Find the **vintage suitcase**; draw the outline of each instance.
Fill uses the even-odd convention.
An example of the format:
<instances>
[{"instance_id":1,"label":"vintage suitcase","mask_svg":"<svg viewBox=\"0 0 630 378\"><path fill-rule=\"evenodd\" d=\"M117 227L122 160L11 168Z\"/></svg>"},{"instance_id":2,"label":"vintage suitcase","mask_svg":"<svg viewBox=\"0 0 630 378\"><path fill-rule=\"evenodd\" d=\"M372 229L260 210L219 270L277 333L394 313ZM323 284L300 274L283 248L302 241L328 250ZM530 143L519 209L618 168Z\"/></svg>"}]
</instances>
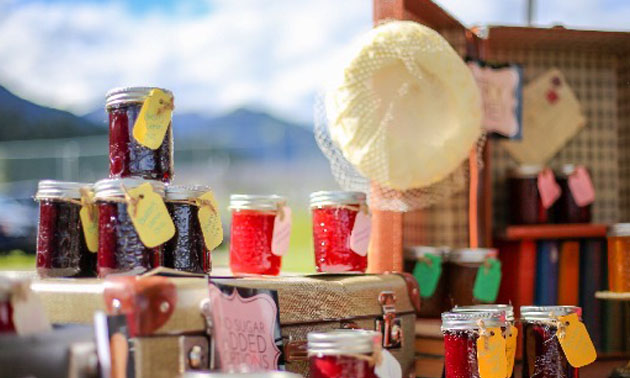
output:
<instances>
[{"instance_id":1,"label":"vintage suitcase","mask_svg":"<svg viewBox=\"0 0 630 378\"><path fill-rule=\"evenodd\" d=\"M207 278L163 276L154 272L140 277L116 277L105 280L89 279L55 279L36 281L31 288L40 295L48 316L53 323L90 323L94 312L99 310L114 314L126 314L133 343L136 377L172 377L187 371L209 369L211 360L208 322L211 318L206 304L209 294ZM218 278L213 280L225 285L249 288L276 290L278 294L279 316L286 369L307 376L306 336L309 331L343 328L358 328L380 330L383 334L383 345L400 361L405 377L413 376L414 358L414 328L416 313L419 309L419 292L416 281L410 276L396 273L379 275L323 275L257 278Z\"/></svg>"}]
</instances>

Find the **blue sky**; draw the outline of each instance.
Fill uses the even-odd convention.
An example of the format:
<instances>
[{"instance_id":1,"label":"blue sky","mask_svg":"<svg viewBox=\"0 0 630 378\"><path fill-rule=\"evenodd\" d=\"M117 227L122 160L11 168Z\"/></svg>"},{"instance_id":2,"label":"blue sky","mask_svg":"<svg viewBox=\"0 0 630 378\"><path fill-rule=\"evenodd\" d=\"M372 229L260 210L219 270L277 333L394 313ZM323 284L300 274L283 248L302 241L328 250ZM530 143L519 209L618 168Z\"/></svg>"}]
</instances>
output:
<instances>
[{"instance_id":1,"label":"blue sky","mask_svg":"<svg viewBox=\"0 0 630 378\"><path fill-rule=\"evenodd\" d=\"M132 1L66 0L0 0L0 84L32 101L82 114L101 105L104 94L109 88L122 85L160 85L175 91L177 110L210 114L222 113L243 106L260 108L284 117L305 122L311 121L313 95L342 66L348 51L359 36L371 28L371 0L136 0ZM540 0L535 19L539 25L561 24L583 28L630 29L630 0ZM439 4L465 23L523 24L524 0L438 0Z\"/></svg>"}]
</instances>

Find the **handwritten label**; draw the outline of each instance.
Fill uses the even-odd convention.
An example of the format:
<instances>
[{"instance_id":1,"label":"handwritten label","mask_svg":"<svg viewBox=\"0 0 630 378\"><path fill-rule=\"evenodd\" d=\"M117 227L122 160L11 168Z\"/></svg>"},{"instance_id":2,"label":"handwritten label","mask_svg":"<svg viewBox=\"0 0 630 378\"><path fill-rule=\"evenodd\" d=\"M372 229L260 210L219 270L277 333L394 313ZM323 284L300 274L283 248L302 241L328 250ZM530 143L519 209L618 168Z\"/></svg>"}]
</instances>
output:
<instances>
[{"instance_id":1,"label":"handwritten label","mask_svg":"<svg viewBox=\"0 0 630 378\"><path fill-rule=\"evenodd\" d=\"M128 204L127 209L128 214L143 244L149 248L153 248L162 244L171 239L175 233L175 229L174 225L162 198L158 194L154 192L150 183L146 183L128 191L131 199Z\"/></svg>"},{"instance_id":2,"label":"handwritten label","mask_svg":"<svg viewBox=\"0 0 630 378\"><path fill-rule=\"evenodd\" d=\"M144 146L154 150L159 148L163 141L171 121L172 110L174 109L174 101L173 96L160 89L152 89L149 95L143 104L137 119L133 127L133 136L137 142Z\"/></svg>"},{"instance_id":3,"label":"handwritten label","mask_svg":"<svg viewBox=\"0 0 630 378\"><path fill-rule=\"evenodd\" d=\"M208 250L213 250L221 244L223 240L223 229L218 205L215 199L212 191L208 191L198 198L199 211L198 212L198 219L200 223L205 245Z\"/></svg>"},{"instance_id":4,"label":"handwritten label","mask_svg":"<svg viewBox=\"0 0 630 378\"><path fill-rule=\"evenodd\" d=\"M361 256L365 256L367 255L370 238L371 230L371 216L367 213L361 210L357 214L353 228L351 232L350 239L350 246L351 250Z\"/></svg>"},{"instance_id":5,"label":"handwritten label","mask_svg":"<svg viewBox=\"0 0 630 378\"><path fill-rule=\"evenodd\" d=\"M510 325L507 331L506 338L506 355L507 367L506 372L507 370L506 376L507 378L512 377L514 367L516 350L517 348L517 343L518 329L514 325Z\"/></svg>"},{"instance_id":6,"label":"handwritten label","mask_svg":"<svg viewBox=\"0 0 630 378\"><path fill-rule=\"evenodd\" d=\"M537 184L538 189L544 209L550 208L561 195L561 190L560 186L556 183L555 177L551 169L545 169L538 175Z\"/></svg>"},{"instance_id":7,"label":"handwritten label","mask_svg":"<svg viewBox=\"0 0 630 378\"><path fill-rule=\"evenodd\" d=\"M429 253L425 253L422 259L416 262L413 272L413 274L417 281L420 288L420 293L421 297L426 298L431 297L434 293L437 287L442 271L442 257L440 256Z\"/></svg>"},{"instance_id":8,"label":"handwritten label","mask_svg":"<svg viewBox=\"0 0 630 378\"><path fill-rule=\"evenodd\" d=\"M507 374L506 345L506 341L503 336L500 328L496 327L497 328L488 328L486 331L490 334L487 336L480 336L477 340L477 356L480 378L506 378Z\"/></svg>"},{"instance_id":9,"label":"handwritten label","mask_svg":"<svg viewBox=\"0 0 630 378\"><path fill-rule=\"evenodd\" d=\"M473 288L473 295L475 299L483 302L492 303L496 301L501 281L501 262L495 258L488 258L484 264L480 267L478 269Z\"/></svg>"},{"instance_id":10,"label":"handwritten label","mask_svg":"<svg viewBox=\"0 0 630 378\"><path fill-rule=\"evenodd\" d=\"M20 282L14 284L11 295L11 305L13 309L12 319L17 335L28 335L47 331L51 330L51 326L47 318L39 297L30 290L30 282Z\"/></svg>"},{"instance_id":11,"label":"handwritten label","mask_svg":"<svg viewBox=\"0 0 630 378\"><path fill-rule=\"evenodd\" d=\"M588 365L596 360L597 354L588 332L584 324L579 319L578 315L574 313L569 315L559 317L558 321L562 323L557 333L559 342L568 361L571 366L578 368ZM563 328L564 332L561 331Z\"/></svg>"},{"instance_id":12,"label":"handwritten label","mask_svg":"<svg viewBox=\"0 0 630 378\"><path fill-rule=\"evenodd\" d=\"M292 222L291 215L291 208L285 205L281 207L281 208L275 216L272 240L272 254L279 256L283 256L287 252L289 248L291 229Z\"/></svg>"},{"instance_id":13,"label":"handwritten label","mask_svg":"<svg viewBox=\"0 0 630 378\"><path fill-rule=\"evenodd\" d=\"M569 176L568 183L571 194L576 204L581 207L589 205L595 201L595 190L590 176L587 170L583 166L579 166L572 175Z\"/></svg>"},{"instance_id":14,"label":"handwritten label","mask_svg":"<svg viewBox=\"0 0 630 378\"><path fill-rule=\"evenodd\" d=\"M89 203L82 206L79 213L86 245L89 251L95 253L98 251L98 207L93 204L92 201L93 194L89 191L86 195L91 196L85 201Z\"/></svg>"}]
</instances>

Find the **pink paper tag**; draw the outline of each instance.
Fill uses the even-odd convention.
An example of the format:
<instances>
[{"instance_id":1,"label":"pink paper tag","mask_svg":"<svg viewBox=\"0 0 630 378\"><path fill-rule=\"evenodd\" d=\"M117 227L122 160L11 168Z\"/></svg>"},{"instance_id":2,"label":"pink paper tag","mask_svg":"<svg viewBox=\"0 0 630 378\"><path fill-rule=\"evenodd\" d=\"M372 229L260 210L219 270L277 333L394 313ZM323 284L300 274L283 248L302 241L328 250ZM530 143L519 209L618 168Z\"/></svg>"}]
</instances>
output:
<instances>
[{"instance_id":1,"label":"pink paper tag","mask_svg":"<svg viewBox=\"0 0 630 378\"><path fill-rule=\"evenodd\" d=\"M593 184L588 171L582 166L578 166L575 171L568 179L568 184L573 198L576 204L581 207L586 206L594 202L595 198L595 192Z\"/></svg>"},{"instance_id":2,"label":"pink paper tag","mask_svg":"<svg viewBox=\"0 0 630 378\"><path fill-rule=\"evenodd\" d=\"M292 222L291 217L291 209L287 205L282 207L283 216L276 215L274 222L274 227L272 239L272 254L279 256L283 256L287 252L289 248L291 229Z\"/></svg>"},{"instance_id":3,"label":"pink paper tag","mask_svg":"<svg viewBox=\"0 0 630 378\"><path fill-rule=\"evenodd\" d=\"M538 176L537 184L539 192L542 202L543 206L547 209L551 207L560 196L561 192L561 188L557 183L554 175L552 169L544 169Z\"/></svg>"},{"instance_id":4,"label":"pink paper tag","mask_svg":"<svg viewBox=\"0 0 630 378\"><path fill-rule=\"evenodd\" d=\"M277 307L270 295L262 293L244 299L235 287L231 295L226 295L215 286L210 284L210 299L213 323L213 336L223 371L257 371L276 370L281 352L274 342L277 318Z\"/></svg>"},{"instance_id":5,"label":"pink paper tag","mask_svg":"<svg viewBox=\"0 0 630 378\"><path fill-rule=\"evenodd\" d=\"M370 239L371 229L371 216L363 211L359 211L356 216L355 221L350 237L350 246L351 250L361 256L366 256L368 249Z\"/></svg>"}]
</instances>

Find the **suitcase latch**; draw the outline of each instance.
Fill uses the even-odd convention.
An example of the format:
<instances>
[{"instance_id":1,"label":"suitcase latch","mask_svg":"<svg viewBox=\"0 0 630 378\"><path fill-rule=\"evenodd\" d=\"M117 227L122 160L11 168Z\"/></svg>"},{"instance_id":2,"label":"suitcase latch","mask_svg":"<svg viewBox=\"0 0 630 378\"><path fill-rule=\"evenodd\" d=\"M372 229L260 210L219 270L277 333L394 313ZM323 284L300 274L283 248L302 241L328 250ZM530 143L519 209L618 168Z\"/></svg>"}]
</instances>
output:
<instances>
[{"instance_id":1,"label":"suitcase latch","mask_svg":"<svg viewBox=\"0 0 630 378\"><path fill-rule=\"evenodd\" d=\"M396 316L396 310L395 306L396 298L395 293L391 291L384 291L379 294L378 300L381 305L383 314L382 318L377 318L376 320L375 329L382 334L383 347L389 349L396 348L400 348L402 344L402 326L401 319Z\"/></svg>"}]
</instances>

